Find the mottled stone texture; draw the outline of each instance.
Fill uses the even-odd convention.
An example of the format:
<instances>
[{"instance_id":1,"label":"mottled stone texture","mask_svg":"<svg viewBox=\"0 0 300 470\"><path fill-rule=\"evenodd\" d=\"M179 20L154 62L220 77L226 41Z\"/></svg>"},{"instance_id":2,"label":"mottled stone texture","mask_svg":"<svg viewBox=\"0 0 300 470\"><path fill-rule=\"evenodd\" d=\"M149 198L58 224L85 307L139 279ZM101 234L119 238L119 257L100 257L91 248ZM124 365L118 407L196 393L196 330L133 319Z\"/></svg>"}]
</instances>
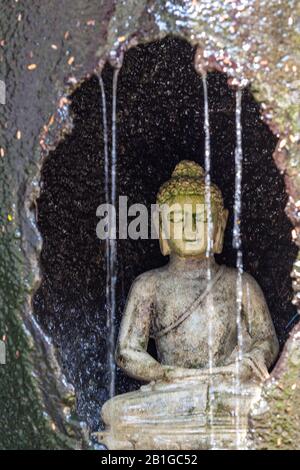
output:
<instances>
[{"instance_id":1,"label":"mottled stone texture","mask_svg":"<svg viewBox=\"0 0 300 470\"><path fill-rule=\"evenodd\" d=\"M299 411L300 403L299 391L300 385L300 328L298 324L294 329L290 339L286 344L284 349L270 380L268 380L264 388L261 401L254 408L250 417L250 433L251 445L256 449L281 450L299 450L300 435L299 437L300 421Z\"/></svg>"},{"instance_id":2,"label":"mottled stone texture","mask_svg":"<svg viewBox=\"0 0 300 470\"><path fill-rule=\"evenodd\" d=\"M25 202L26 187L37 172L37 164L40 160L39 137L41 130L57 107L57 102L65 87L64 77L74 75L83 77L96 66L95 50L104 42L107 21L113 9L113 2L104 2L101 8L98 1L89 2L77 1L40 1L16 2L12 0L2 0L1 4L0 27L0 79L5 80L7 92L6 105L0 105L0 182L1 229L0 256L1 273L0 288L0 338L5 335L7 347L7 366L0 366L0 421L1 425L0 448L57 448L81 445L81 432L78 426L68 419L70 404L69 390L62 385L61 374L57 365L52 347L33 320L30 307L25 300L27 293L32 291L39 277L37 263L40 240L28 211L32 208L34 214L34 205ZM58 112L56 125L60 126L65 114ZM88 20L97 18L95 26L87 24ZM75 59L73 66L69 60L73 55ZM38 189L34 183L33 190ZM23 327L25 321L26 333Z\"/></svg>"},{"instance_id":3,"label":"mottled stone texture","mask_svg":"<svg viewBox=\"0 0 300 470\"><path fill-rule=\"evenodd\" d=\"M127 1L69 0L63 1L30 0L25 3L3 0L1 4L0 33L0 79L5 79L7 87L6 106L0 105L0 172L1 228L0 337L7 335L8 365L0 368L1 381L0 418L2 429L0 447L7 448L45 447L52 448L80 445L81 439L74 426L67 424L64 398L71 393L61 386L61 374L51 345L39 329L25 300L40 280L38 262L41 241L34 224L35 204L24 197L31 192L33 202L38 188L38 179L29 184L38 171L40 159L39 135L43 131L41 142L43 153L53 146L68 122L67 101L60 98L69 92L77 82L92 74L100 59L110 50L125 49L129 43L156 39L169 33L177 34L208 49L212 56L220 47L227 53L218 62L222 70L226 69L227 55L234 61L225 72L253 79L253 88L281 141L276 157L278 165L286 171L286 183L292 198L289 205L289 215L293 217L296 240L299 222L296 206L300 189L298 178L299 106L298 82L299 78L299 29L296 24L299 1L249 1L242 12L236 12L231 4L208 8L195 14L196 4L203 10L203 2ZM153 103L148 92L138 98L141 124L134 130L127 110L119 145L121 181L120 192L132 181L130 200L140 196L140 201L150 202L160 182L164 180L178 159L199 157L203 135L201 110L195 111L184 126L180 105L202 97L193 76L190 82L184 82L186 95L176 101L175 114L167 107L168 85L166 81L154 111L163 116L154 139L147 140L148 176L143 178L145 161L140 154L144 125L152 116L143 112L148 101L149 111ZM259 260L246 254L245 264L248 270L257 269L257 276L268 300L274 295L275 323L284 340L284 328L293 314L290 304L291 293L288 276L295 253L289 246L288 234L290 227L282 212L285 201L283 184L275 168L268 163L276 142L268 133L268 151L260 151L261 128L251 134L245 115L244 138L252 141L256 150L250 150L248 159L257 158L259 165L244 192L254 190L257 181L265 179L265 188L273 188L268 194L271 207L262 214L260 229L251 234L252 221L244 224L247 243L256 245ZM77 387L81 412L93 426L97 426L96 411L102 399L94 384L102 388L102 370L90 369L82 357L66 369ZM119 269L125 282L119 287L121 307L130 282L140 272L161 263L154 244L146 241L147 249L142 248L142 242L130 243L123 254ZM80 333L87 330L86 355L91 341L97 343L101 329L100 310L96 313L93 305L101 298L101 288L95 297L87 295L91 321L86 315L77 322L67 319ZM85 173L80 173L98 197L94 166L101 158L90 152ZM226 131L222 145L224 152L213 151L213 158L225 165L234 145ZM224 173L224 188L228 188L227 203L232 206L232 169ZM257 191L251 217L260 212L260 202L265 200L265 191ZM82 88L91 92L88 102L99 99L99 88L87 82ZM213 134L224 127L224 113L217 112L218 119L212 127ZM137 80L146 86L147 74L138 78L140 70L132 64ZM261 125L254 104L246 111ZM77 285L97 284L95 279L82 281L83 276L77 278ZM135 89L133 85L123 99L128 100L130 94L134 108ZM224 256L228 261L233 253L228 239ZM92 230L92 216L80 226ZM53 301L60 303L62 291L53 293ZM183 134L177 145L172 144L172 138L179 140L178 125ZM120 378L120 383L127 389L133 385ZM234 127L233 119L229 118L226 129ZM268 270L278 272L274 279L268 275ZM86 330L80 330L80 321L86 321ZM157 160L157 134L161 152ZM131 158L136 159L135 168L129 164ZM87 268L93 276L98 268ZM252 171L246 163L245 176ZM44 322L47 327L50 314L49 310ZM122 149L122 142L128 142L128 148ZM269 228L271 236L263 241ZM178 76L174 70L174 88ZM162 63L171 53L166 51ZM251 48L245 47L251 37ZM98 352L92 362L98 363ZM119 107L127 108L121 100ZM75 265L79 260L73 253ZM96 401L89 398L96 393ZM87 385L91 379L91 392ZM222 19L228 13L227 22Z\"/></svg>"}]
</instances>

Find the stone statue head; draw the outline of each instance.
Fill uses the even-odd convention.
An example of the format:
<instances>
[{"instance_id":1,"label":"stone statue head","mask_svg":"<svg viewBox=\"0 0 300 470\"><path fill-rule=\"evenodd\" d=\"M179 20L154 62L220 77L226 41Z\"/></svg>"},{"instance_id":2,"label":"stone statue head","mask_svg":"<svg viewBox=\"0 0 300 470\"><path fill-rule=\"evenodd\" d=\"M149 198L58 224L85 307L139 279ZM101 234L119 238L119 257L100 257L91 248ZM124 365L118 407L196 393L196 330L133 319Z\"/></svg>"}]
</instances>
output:
<instances>
[{"instance_id":1,"label":"stone statue head","mask_svg":"<svg viewBox=\"0 0 300 470\"><path fill-rule=\"evenodd\" d=\"M220 253L223 248L224 233L228 217L228 210L224 208L223 199L220 189L216 185L211 183L205 190L205 177L203 168L196 162L185 160L177 164L170 179L160 187L157 197L157 203L160 209L160 220L159 229L160 247L163 255L168 255L172 252L183 257L205 257L209 247L210 253ZM208 200L210 200L211 212L211 217L209 220L209 205Z\"/></svg>"}]
</instances>

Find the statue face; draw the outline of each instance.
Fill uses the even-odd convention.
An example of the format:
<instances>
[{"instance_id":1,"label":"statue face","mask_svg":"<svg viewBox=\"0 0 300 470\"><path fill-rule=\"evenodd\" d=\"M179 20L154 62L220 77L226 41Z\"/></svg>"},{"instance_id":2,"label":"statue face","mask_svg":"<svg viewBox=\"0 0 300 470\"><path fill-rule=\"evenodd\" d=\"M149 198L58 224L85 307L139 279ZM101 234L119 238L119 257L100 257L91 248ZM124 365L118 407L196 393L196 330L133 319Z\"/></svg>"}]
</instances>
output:
<instances>
[{"instance_id":1,"label":"statue face","mask_svg":"<svg viewBox=\"0 0 300 470\"><path fill-rule=\"evenodd\" d=\"M163 209L161 219L160 242L163 254L167 254L174 253L183 257L205 257L208 247L209 234L208 231L209 227L208 212L203 198L199 196L189 196L179 195ZM211 208L212 215L211 236L211 252L218 253L222 252L224 232L226 225L228 216L228 212L225 208L220 215L220 210L217 210L212 199Z\"/></svg>"}]
</instances>

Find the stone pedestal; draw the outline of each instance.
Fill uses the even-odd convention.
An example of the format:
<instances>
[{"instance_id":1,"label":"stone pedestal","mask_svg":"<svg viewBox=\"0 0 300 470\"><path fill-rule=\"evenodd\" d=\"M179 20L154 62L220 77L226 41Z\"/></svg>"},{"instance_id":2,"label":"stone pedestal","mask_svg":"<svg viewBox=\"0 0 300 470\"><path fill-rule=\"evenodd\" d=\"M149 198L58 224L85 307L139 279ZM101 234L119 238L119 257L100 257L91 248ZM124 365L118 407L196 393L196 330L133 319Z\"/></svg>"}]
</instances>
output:
<instances>
[{"instance_id":1,"label":"stone pedestal","mask_svg":"<svg viewBox=\"0 0 300 470\"><path fill-rule=\"evenodd\" d=\"M251 406L260 396L260 386L254 383L239 390L235 387L221 386L215 387L196 381L194 383L166 384L142 387L139 391L118 396L106 402L102 410L102 417L106 425L106 430L97 434L98 440L111 450L139 449L148 450L195 450L247 448L248 414Z\"/></svg>"}]
</instances>

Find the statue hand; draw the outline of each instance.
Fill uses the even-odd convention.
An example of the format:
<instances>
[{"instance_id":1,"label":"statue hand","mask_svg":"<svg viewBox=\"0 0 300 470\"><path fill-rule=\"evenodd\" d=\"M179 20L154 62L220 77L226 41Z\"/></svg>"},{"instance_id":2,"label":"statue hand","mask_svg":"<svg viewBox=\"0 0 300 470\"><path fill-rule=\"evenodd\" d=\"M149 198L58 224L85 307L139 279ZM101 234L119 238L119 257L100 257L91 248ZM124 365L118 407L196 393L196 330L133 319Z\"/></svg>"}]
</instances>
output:
<instances>
[{"instance_id":1,"label":"statue hand","mask_svg":"<svg viewBox=\"0 0 300 470\"><path fill-rule=\"evenodd\" d=\"M258 381L262 381L266 380L269 376L269 374L266 366L264 362L259 360L258 359L246 354L242 361L244 369L243 372L246 376L248 370L248 379L252 378L258 380Z\"/></svg>"},{"instance_id":2,"label":"statue hand","mask_svg":"<svg viewBox=\"0 0 300 470\"><path fill-rule=\"evenodd\" d=\"M188 368L177 367L167 366L163 366L164 370L164 380L168 382L185 379L194 378L199 378L208 375L204 372L207 370L192 368L188 369Z\"/></svg>"},{"instance_id":3,"label":"statue hand","mask_svg":"<svg viewBox=\"0 0 300 470\"><path fill-rule=\"evenodd\" d=\"M226 367L232 368L233 373L235 376L239 375L239 379L244 382L248 382L254 379L260 381L268 379L268 372L265 366L256 363L251 356L246 354L240 362L238 366L237 366L236 362L230 364Z\"/></svg>"}]
</instances>

